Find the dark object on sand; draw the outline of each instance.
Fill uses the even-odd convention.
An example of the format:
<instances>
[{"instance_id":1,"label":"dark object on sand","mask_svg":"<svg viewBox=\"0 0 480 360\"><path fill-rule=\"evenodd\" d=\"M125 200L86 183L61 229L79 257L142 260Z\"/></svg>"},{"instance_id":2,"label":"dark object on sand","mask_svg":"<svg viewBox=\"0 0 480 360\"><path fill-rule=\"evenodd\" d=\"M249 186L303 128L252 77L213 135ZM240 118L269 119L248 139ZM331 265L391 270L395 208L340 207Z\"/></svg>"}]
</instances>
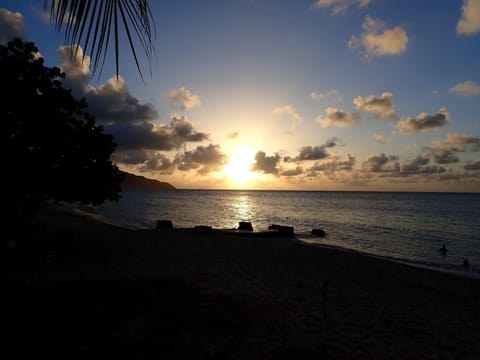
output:
<instances>
[{"instance_id":1,"label":"dark object on sand","mask_svg":"<svg viewBox=\"0 0 480 360\"><path fill-rule=\"evenodd\" d=\"M278 231L281 227L282 226L277 224L273 224L269 226L268 229L271 230L276 230Z\"/></svg>"},{"instance_id":2,"label":"dark object on sand","mask_svg":"<svg viewBox=\"0 0 480 360\"><path fill-rule=\"evenodd\" d=\"M464 260L463 261L463 267L465 268L469 268L470 264L469 266L469 261L470 260L466 259Z\"/></svg>"},{"instance_id":3,"label":"dark object on sand","mask_svg":"<svg viewBox=\"0 0 480 360\"><path fill-rule=\"evenodd\" d=\"M293 236L294 234L294 227L292 226L280 226L280 228L278 230L280 234L291 235Z\"/></svg>"},{"instance_id":4,"label":"dark object on sand","mask_svg":"<svg viewBox=\"0 0 480 360\"><path fill-rule=\"evenodd\" d=\"M445 244L444 243L440 249L440 252L444 255L446 255L447 251Z\"/></svg>"},{"instance_id":5,"label":"dark object on sand","mask_svg":"<svg viewBox=\"0 0 480 360\"><path fill-rule=\"evenodd\" d=\"M253 227L251 223L252 222L239 222L239 225L238 230L251 231L253 231Z\"/></svg>"},{"instance_id":6,"label":"dark object on sand","mask_svg":"<svg viewBox=\"0 0 480 360\"><path fill-rule=\"evenodd\" d=\"M278 232L279 234L286 235L294 235L294 227L290 226L286 226L274 224L269 226L269 230L273 230Z\"/></svg>"},{"instance_id":7,"label":"dark object on sand","mask_svg":"<svg viewBox=\"0 0 480 360\"><path fill-rule=\"evenodd\" d=\"M213 232L213 228L210 226L202 225L198 225L200 226L195 226L193 230L194 230L195 233L200 234L210 234Z\"/></svg>"},{"instance_id":8,"label":"dark object on sand","mask_svg":"<svg viewBox=\"0 0 480 360\"><path fill-rule=\"evenodd\" d=\"M156 229L171 229L173 228L173 224L171 220L157 220L156 227Z\"/></svg>"},{"instance_id":9,"label":"dark object on sand","mask_svg":"<svg viewBox=\"0 0 480 360\"><path fill-rule=\"evenodd\" d=\"M326 235L326 232L322 229L315 228L313 229L312 229L311 233L312 235L316 235L322 237Z\"/></svg>"}]
</instances>

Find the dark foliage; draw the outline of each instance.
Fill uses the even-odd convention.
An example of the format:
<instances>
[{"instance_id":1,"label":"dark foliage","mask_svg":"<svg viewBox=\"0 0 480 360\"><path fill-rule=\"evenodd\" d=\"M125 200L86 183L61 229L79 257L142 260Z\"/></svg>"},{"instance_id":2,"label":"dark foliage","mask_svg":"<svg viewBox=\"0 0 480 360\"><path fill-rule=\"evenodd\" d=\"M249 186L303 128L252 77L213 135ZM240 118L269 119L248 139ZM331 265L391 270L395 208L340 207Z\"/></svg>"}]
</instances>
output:
<instances>
[{"instance_id":1,"label":"dark foliage","mask_svg":"<svg viewBox=\"0 0 480 360\"><path fill-rule=\"evenodd\" d=\"M103 128L96 125L94 117L86 112L87 104L85 99L78 100L73 97L70 90L63 88L61 80L65 76L59 69L46 67L43 60L34 44L15 39L6 46L0 46L0 127L0 146L2 157L2 191L1 204L2 212L11 216L28 214L39 204L49 201L78 202L97 205L107 200L119 200L121 174L118 168L111 162L110 157L116 147L112 136L103 133Z\"/></svg>"}]
</instances>

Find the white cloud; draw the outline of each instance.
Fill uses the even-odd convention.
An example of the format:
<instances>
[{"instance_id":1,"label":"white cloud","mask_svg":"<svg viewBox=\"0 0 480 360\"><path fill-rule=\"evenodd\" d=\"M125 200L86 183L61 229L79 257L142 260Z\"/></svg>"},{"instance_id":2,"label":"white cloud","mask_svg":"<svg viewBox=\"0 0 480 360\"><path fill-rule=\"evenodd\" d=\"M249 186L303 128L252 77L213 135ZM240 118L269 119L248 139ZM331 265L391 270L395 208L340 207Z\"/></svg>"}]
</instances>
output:
<instances>
[{"instance_id":1,"label":"white cloud","mask_svg":"<svg viewBox=\"0 0 480 360\"><path fill-rule=\"evenodd\" d=\"M24 19L21 13L17 12L12 12L4 8L0 8L0 44L6 45L10 41L17 37L25 41L26 33L26 24Z\"/></svg>"},{"instance_id":2,"label":"white cloud","mask_svg":"<svg viewBox=\"0 0 480 360\"><path fill-rule=\"evenodd\" d=\"M448 91L452 92L457 93L463 96L472 96L480 94L480 85L473 82L469 80L457 84Z\"/></svg>"},{"instance_id":3,"label":"white cloud","mask_svg":"<svg viewBox=\"0 0 480 360\"><path fill-rule=\"evenodd\" d=\"M388 142L386 138L382 135L375 133L372 137L374 140L375 141L379 143L386 143Z\"/></svg>"},{"instance_id":4,"label":"white cloud","mask_svg":"<svg viewBox=\"0 0 480 360\"><path fill-rule=\"evenodd\" d=\"M368 6L374 0L316 0L312 7L323 9L324 8L331 8L332 15L337 15L346 13L349 7L357 5L359 9L360 8L364 8Z\"/></svg>"},{"instance_id":5,"label":"white cloud","mask_svg":"<svg viewBox=\"0 0 480 360\"><path fill-rule=\"evenodd\" d=\"M200 98L196 95L192 93L184 87L180 87L179 89L173 90L168 91L167 96L170 100L179 105L181 110L187 110L194 107L200 106L201 104Z\"/></svg>"},{"instance_id":6,"label":"white cloud","mask_svg":"<svg viewBox=\"0 0 480 360\"><path fill-rule=\"evenodd\" d=\"M339 93L337 90L332 89L324 92L316 92L312 91L309 95L312 100L316 102L318 102L329 99L333 99L333 100L337 101L341 100Z\"/></svg>"},{"instance_id":7,"label":"white cloud","mask_svg":"<svg viewBox=\"0 0 480 360\"><path fill-rule=\"evenodd\" d=\"M480 32L480 0L464 0L462 11L461 18L457 24L457 33L467 35L471 35Z\"/></svg>"},{"instance_id":8,"label":"white cloud","mask_svg":"<svg viewBox=\"0 0 480 360\"><path fill-rule=\"evenodd\" d=\"M290 116L291 120L291 130L294 131L303 120L302 116L301 116L291 104L288 105L280 106L273 109L272 114L280 115L282 114L286 114Z\"/></svg>"},{"instance_id":9,"label":"white cloud","mask_svg":"<svg viewBox=\"0 0 480 360\"><path fill-rule=\"evenodd\" d=\"M353 101L358 111L369 112L374 114L377 118L390 118L394 116L393 99L393 93L386 92L381 95L372 95L365 97L356 97Z\"/></svg>"},{"instance_id":10,"label":"white cloud","mask_svg":"<svg viewBox=\"0 0 480 360\"><path fill-rule=\"evenodd\" d=\"M404 28L400 26L388 29L386 27L386 23L379 19L373 19L367 15L362 26L364 30L359 38L352 36L348 44L349 47L354 49L359 48L363 48L365 58L370 58L376 56L395 55L399 55L405 52L408 42L408 37Z\"/></svg>"},{"instance_id":11,"label":"white cloud","mask_svg":"<svg viewBox=\"0 0 480 360\"><path fill-rule=\"evenodd\" d=\"M449 112L447 108L441 108L437 114L431 115L425 112L420 113L418 116L401 119L398 121L395 128L398 129L394 132L397 134L406 135L411 134L418 131L425 132L439 129L446 125L449 121Z\"/></svg>"},{"instance_id":12,"label":"white cloud","mask_svg":"<svg viewBox=\"0 0 480 360\"><path fill-rule=\"evenodd\" d=\"M355 112L350 112L334 108L327 108L325 117L318 116L315 121L323 127L339 127L341 128L346 127L350 127L357 124L359 121L359 114Z\"/></svg>"}]
</instances>

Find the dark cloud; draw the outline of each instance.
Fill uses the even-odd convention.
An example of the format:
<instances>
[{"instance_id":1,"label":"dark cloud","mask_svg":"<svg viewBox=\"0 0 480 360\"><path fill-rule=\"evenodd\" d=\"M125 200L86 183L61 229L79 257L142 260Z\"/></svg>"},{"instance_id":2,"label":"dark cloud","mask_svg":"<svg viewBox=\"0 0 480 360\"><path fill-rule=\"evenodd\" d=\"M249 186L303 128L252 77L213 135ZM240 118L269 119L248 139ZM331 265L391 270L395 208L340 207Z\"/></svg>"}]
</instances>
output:
<instances>
[{"instance_id":1,"label":"dark cloud","mask_svg":"<svg viewBox=\"0 0 480 360\"><path fill-rule=\"evenodd\" d=\"M387 164L398 160L398 156L387 156L383 153L376 155L372 155L367 158L367 160L362 163L362 170L368 172L375 173L386 172L391 171L391 168L387 167Z\"/></svg>"},{"instance_id":2,"label":"dark cloud","mask_svg":"<svg viewBox=\"0 0 480 360\"><path fill-rule=\"evenodd\" d=\"M318 116L315 121L325 128L330 127L339 127L341 128L346 127L350 127L356 125L359 121L359 114L356 112L350 112L342 110L335 108L330 108L330 107L326 109L326 116L324 117Z\"/></svg>"},{"instance_id":3,"label":"dark cloud","mask_svg":"<svg viewBox=\"0 0 480 360\"><path fill-rule=\"evenodd\" d=\"M281 176L288 177L294 177L303 174L304 171L302 167L300 166L298 166L295 168L283 170L280 174Z\"/></svg>"},{"instance_id":4,"label":"dark cloud","mask_svg":"<svg viewBox=\"0 0 480 360\"><path fill-rule=\"evenodd\" d=\"M345 161L338 158L331 161L320 162L316 162L313 166L308 169L308 176L312 177L316 176L317 172L323 172L328 174L332 174L336 172L351 172L355 166L356 160L355 156L351 154L347 154Z\"/></svg>"},{"instance_id":5,"label":"dark cloud","mask_svg":"<svg viewBox=\"0 0 480 360\"><path fill-rule=\"evenodd\" d=\"M386 92L381 95L372 95L365 97L357 97L354 99L354 103L358 111L374 113L375 117L384 119L393 117L395 115L394 111L393 102L393 93Z\"/></svg>"},{"instance_id":6,"label":"dark cloud","mask_svg":"<svg viewBox=\"0 0 480 360\"><path fill-rule=\"evenodd\" d=\"M118 151L134 150L167 151L178 149L190 142L201 142L208 139L208 135L197 131L192 123L185 117L173 117L168 124L157 124L158 112L151 103L144 103L130 94L126 83L122 77L111 77L107 83L96 88L87 84L90 80L90 59L87 55L84 59L81 47L75 57L71 56L71 47L65 46L59 49L62 68L66 73L66 84L81 95L86 97L89 106L88 111L95 116L97 123L104 126L105 132L113 135L118 145ZM176 94L178 98L190 106L195 99L186 89L181 88ZM154 159L146 159L151 162L147 167L166 167L164 159L159 159L157 165ZM117 158L122 160L122 155ZM126 160L130 161L127 156Z\"/></svg>"},{"instance_id":7,"label":"dark cloud","mask_svg":"<svg viewBox=\"0 0 480 360\"><path fill-rule=\"evenodd\" d=\"M177 149L189 142L199 142L209 139L207 134L196 131L192 123L183 117L178 118L173 117L168 125L157 125L151 122L145 122L136 124L128 123L110 123L105 125L105 132L113 135L121 150L136 149L141 149L160 150L167 151Z\"/></svg>"},{"instance_id":8,"label":"dark cloud","mask_svg":"<svg viewBox=\"0 0 480 360\"><path fill-rule=\"evenodd\" d=\"M207 146L198 146L194 151L186 151L182 154L177 155L175 162L177 164L177 168L182 171L186 171L194 169L198 169L197 173L204 175L214 171L220 170L228 161L228 156L222 152L219 145L211 144Z\"/></svg>"},{"instance_id":9,"label":"dark cloud","mask_svg":"<svg viewBox=\"0 0 480 360\"><path fill-rule=\"evenodd\" d=\"M460 135L452 133L448 133L447 138L448 142L456 149L458 149L458 151L465 151L465 150L467 146L471 146L473 152L474 151L480 151L480 137L473 136L467 135Z\"/></svg>"},{"instance_id":10,"label":"dark cloud","mask_svg":"<svg viewBox=\"0 0 480 360\"><path fill-rule=\"evenodd\" d=\"M432 156L435 160L437 164L445 164L458 163L461 159L456 155L454 150L450 149L439 149L431 148L429 152L430 156Z\"/></svg>"},{"instance_id":11,"label":"dark cloud","mask_svg":"<svg viewBox=\"0 0 480 360\"><path fill-rule=\"evenodd\" d=\"M4 8L0 8L0 45L5 45L16 37L21 39L26 40L26 24L24 19L21 13L17 12L12 12Z\"/></svg>"},{"instance_id":12,"label":"dark cloud","mask_svg":"<svg viewBox=\"0 0 480 360\"><path fill-rule=\"evenodd\" d=\"M160 153L157 152L138 169L143 172L149 172L153 171L157 172L161 174L172 174L176 168L175 163L168 158L164 155Z\"/></svg>"},{"instance_id":13,"label":"dark cloud","mask_svg":"<svg viewBox=\"0 0 480 360\"><path fill-rule=\"evenodd\" d=\"M255 156L255 163L252 165L251 170L268 174L272 174L276 175L279 173L279 169L277 168L278 162L279 164L281 158L280 154L276 153L272 156L266 156L265 152L261 151L258 151Z\"/></svg>"},{"instance_id":14,"label":"dark cloud","mask_svg":"<svg viewBox=\"0 0 480 360\"><path fill-rule=\"evenodd\" d=\"M330 155L327 149L335 147L340 140L337 138L330 138L325 144L317 146L305 146L300 149L300 152L294 160L300 161L315 160L327 159Z\"/></svg>"},{"instance_id":15,"label":"dark cloud","mask_svg":"<svg viewBox=\"0 0 480 360\"><path fill-rule=\"evenodd\" d=\"M88 102L90 112L95 115L97 121L101 123L127 123L132 124L147 123L151 122L159 116L152 103L142 103L139 99L132 96L129 91L123 78L112 77L107 83L96 88L88 88L84 95Z\"/></svg>"},{"instance_id":16,"label":"dark cloud","mask_svg":"<svg viewBox=\"0 0 480 360\"><path fill-rule=\"evenodd\" d=\"M468 171L476 171L480 170L480 161L476 161L474 162L470 162L464 165L464 169Z\"/></svg>"},{"instance_id":17,"label":"dark cloud","mask_svg":"<svg viewBox=\"0 0 480 360\"><path fill-rule=\"evenodd\" d=\"M418 131L424 132L428 131L437 130L441 128L446 125L449 121L449 114L448 109L442 107L437 114L433 115L426 113L421 113L416 117L411 117L399 120L396 125L396 134L406 135L414 133Z\"/></svg>"},{"instance_id":18,"label":"dark cloud","mask_svg":"<svg viewBox=\"0 0 480 360\"><path fill-rule=\"evenodd\" d=\"M402 164L401 169L400 167L401 172L412 173L418 172L421 168L423 166L428 164L430 160L428 157L425 157L421 155L420 155L415 158L409 163L406 163Z\"/></svg>"}]
</instances>

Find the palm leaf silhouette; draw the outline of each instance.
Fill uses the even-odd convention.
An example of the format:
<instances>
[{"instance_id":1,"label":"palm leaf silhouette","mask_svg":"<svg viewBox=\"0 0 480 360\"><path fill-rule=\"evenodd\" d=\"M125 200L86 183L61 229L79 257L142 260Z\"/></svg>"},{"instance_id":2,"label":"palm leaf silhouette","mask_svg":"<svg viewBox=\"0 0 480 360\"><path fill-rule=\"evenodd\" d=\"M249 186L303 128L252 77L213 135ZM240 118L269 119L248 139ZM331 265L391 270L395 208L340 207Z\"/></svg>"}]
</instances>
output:
<instances>
[{"instance_id":1,"label":"palm leaf silhouette","mask_svg":"<svg viewBox=\"0 0 480 360\"><path fill-rule=\"evenodd\" d=\"M54 24L58 31L65 31L65 40L70 45L75 45L74 55L78 50L78 44L84 49L84 57L87 53L91 56L92 72L94 73L98 70L102 71L112 38L114 43L116 73L118 78L120 61L120 35L123 28L138 71L143 81L143 76L136 48L137 43L142 47L149 62L155 53L153 42L155 26L148 0L44 0L45 9L50 8L50 21Z\"/></svg>"}]
</instances>

